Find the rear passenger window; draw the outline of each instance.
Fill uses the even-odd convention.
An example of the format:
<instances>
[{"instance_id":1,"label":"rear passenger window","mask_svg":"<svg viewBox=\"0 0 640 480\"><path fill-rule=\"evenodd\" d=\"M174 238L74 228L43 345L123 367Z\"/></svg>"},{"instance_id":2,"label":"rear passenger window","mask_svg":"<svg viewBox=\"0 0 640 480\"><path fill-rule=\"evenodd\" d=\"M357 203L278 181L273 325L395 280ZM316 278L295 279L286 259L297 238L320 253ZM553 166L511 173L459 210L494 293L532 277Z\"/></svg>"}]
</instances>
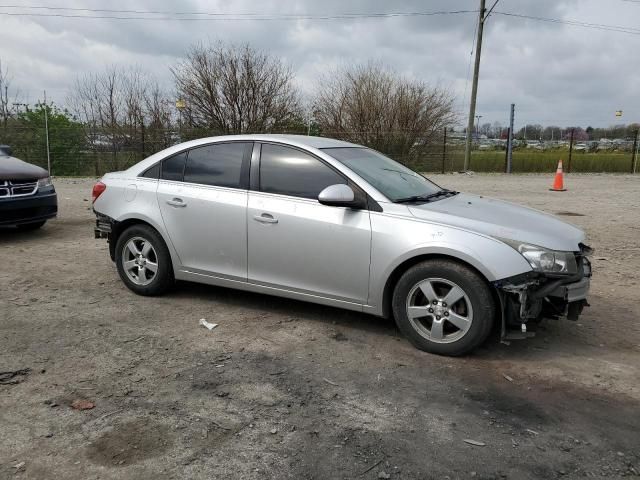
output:
<instances>
[{"instance_id":1,"label":"rear passenger window","mask_svg":"<svg viewBox=\"0 0 640 480\"><path fill-rule=\"evenodd\" d=\"M346 180L331 168L312 156L292 148L268 144L263 144L261 149L260 172L260 191L312 199L317 199L320 192L328 186L336 184L347 184Z\"/></svg>"},{"instance_id":2,"label":"rear passenger window","mask_svg":"<svg viewBox=\"0 0 640 480\"><path fill-rule=\"evenodd\" d=\"M162 165L161 178L164 180L179 181L183 181L183 175L185 162L187 154L184 152L173 156L162 161Z\"/></svg>"},{"instance_id":3,"label":"rear passenger window","mask_svg":"<svg viewBox=\"0 0 640 480\"><path fill-rule=\"evenodd\" d=\"M143 174L139 176L145 178L157 179L159 178L160 170L160 162L159 162L154 165L146 170Z\"/></svg>"},{"instance_id":4,"label":"rear passenger window","mask_svg":"<svg viewBox=\"0 0 640 480\"><path fill-rule=\"evenodd\" d=\"M224 187L237 188L241 188L241 181L243 161L246 150L249 144L245 143L229 143L225 144L216 144L195 148L189 151L184 177L185 182Z\"/></svg>"}]
</instances>

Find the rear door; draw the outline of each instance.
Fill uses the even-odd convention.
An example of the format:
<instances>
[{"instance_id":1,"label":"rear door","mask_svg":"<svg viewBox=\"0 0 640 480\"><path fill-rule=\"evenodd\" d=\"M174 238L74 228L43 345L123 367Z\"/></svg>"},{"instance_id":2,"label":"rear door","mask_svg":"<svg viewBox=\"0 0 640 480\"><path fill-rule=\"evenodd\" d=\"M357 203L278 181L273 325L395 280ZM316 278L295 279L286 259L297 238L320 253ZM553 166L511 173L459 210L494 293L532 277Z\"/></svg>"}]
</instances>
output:
<instances>
[{"instance_id":1,"label":"rear door","mask_svg":"<svg viewBox=\"0 0 640 480\"><path fill-rule=\"evenodd\" d=\"M163 161L157 196L164 224L182 265L186 270L236 280L247 280L247 239L246 212L248 196L248 172L252 145L250 141L212 144L194 148Z\"/></svg>"},{"instance_id":2,"label":"rear door","mask_svg":"<svg viewBox=\"0 0 640 480\"><path fill-rule=\"evenodd\" d=\"M360 304L367 303L369 273L371 234L369 211L321 205L317 199L319 192L330 185L349 182L344 176L317 158L303 151L285 146L265 143L261 147L259 173L252 165L252 190L249 194L248 218L248 259L249 281L253 283Z\"/></svg>"}]
</instances>

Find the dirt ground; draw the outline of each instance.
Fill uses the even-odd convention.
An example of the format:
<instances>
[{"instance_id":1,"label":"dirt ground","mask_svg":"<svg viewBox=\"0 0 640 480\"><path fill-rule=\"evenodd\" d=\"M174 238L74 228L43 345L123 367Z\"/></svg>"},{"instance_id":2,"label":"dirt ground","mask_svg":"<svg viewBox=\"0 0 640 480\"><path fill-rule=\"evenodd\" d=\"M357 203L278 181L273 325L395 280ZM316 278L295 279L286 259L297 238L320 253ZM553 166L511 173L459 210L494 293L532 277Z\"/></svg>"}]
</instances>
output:
<instances>
[{"instance_id":1,"label":"dirt ground","mask_svg":"<svg viewBox=\"0 0 640 480\"><path fill-rule=\"evenodd\" d=\"M445 187L511 200L557 214L585 229L595 250L591 305L578 322L551 322L532 339L504 345L493 339L473 355L454 359L418 352L402 338L391 321L284 299L186 283L162 298L137 297L123 286L108 255L106 241L93 239L90 193L93 180L56 179L61 215L38 232L0 231L0 372L29 368L28 373L14 377L16 384L0 385L0 478L49 479L154 479L269 478L454 479L605 478L638 477L640 470L640 297L640 177L617 175L569 175L567 193L550 193L551 176L451 175L432 177ZM92 410L75 410L70 403L84 399L96 404ZM197 324L200 318L220 324L212 332Z\"/></svg>"}]
</instances>

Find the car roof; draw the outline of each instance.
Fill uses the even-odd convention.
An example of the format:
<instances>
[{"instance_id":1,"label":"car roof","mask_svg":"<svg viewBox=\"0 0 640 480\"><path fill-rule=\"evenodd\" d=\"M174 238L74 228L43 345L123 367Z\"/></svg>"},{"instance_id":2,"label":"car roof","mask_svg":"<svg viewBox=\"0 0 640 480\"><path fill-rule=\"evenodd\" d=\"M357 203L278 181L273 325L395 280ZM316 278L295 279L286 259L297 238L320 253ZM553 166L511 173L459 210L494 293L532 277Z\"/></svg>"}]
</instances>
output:
<instances>
[{"instance_id":1,"label":"car roof","mask_svg":"<svg viewBox=\"0 0 640 480\"><path fill-rule=\"evenodd\" d=\"M261 134L251 136L258 140L269 140L282 141L302 144L310 147L317 148L355 147L362 147L359 145L340 140L324 137L300 135L278 134Z\"/></svg>"},{"instance_id":2,"label":"car roof","mask_svg":"<svg viewBox=\"0 0 640 480\"><path fill-rule=\"evenodd\" d=\"M182 145L186 147L192 147L213 142L236 141L240 140L251 141L270 141L319 149L326 148L349 147L363 147L359 145L343 141L325 137L300 135L280 134L239 134L237 135L230 135L202 138L186 142Z\"/></svg>"},{"instance_id":3,"label":"car roof","mask_svg":"<svg viewBox=\"0 0 640 480\"><path fill-rule=\"evenodd\" d=\"M274 142L314 150L343 147L350 148L365 148L360 145L330 138L322 137L299 135L265 134L240 134L238 135L230 135L201 138L174 145L152 155L132 166L127 170L137 175L142 172L159 160L170 156L185 150L209 144L221 142L221 143L235 141L262 142Z\"/></svg>"}]
</instances>

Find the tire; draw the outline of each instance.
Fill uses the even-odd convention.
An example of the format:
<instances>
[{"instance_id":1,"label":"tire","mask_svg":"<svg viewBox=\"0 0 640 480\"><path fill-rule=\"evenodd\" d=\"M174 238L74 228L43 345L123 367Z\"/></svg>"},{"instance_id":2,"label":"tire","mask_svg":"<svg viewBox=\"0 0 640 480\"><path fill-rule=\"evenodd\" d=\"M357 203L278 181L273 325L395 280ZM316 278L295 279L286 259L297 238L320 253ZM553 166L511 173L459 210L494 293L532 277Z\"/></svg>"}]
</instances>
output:
<instances>
[{"instance_id":1,"label":"tire","mask_svg":"<svg viewBox=\"0 0 640 480\"><path fill-rule=\"evenodd\" d=\"M421 350L441 355L456 356L468 353L484 342L491 331L494 321L495 307L490 288L486 280L470 268L450 260L439 259L424 261L410 268L401 276L394 289L392 301L392 307L396 323L399 329L415 347ZM448 305L446 298L454 302Z\"/></svg>"},{"instance_id":2,"label":"tire","mask_svg":"<svg viewBox=\"0 0 640 480\"><path fill-rule=\"evenodd\" d=\"M137 294L145 296L156 296L164 293L174 285L174 279L171 258L167 246L157 231L148 225L141 224L128 227L118 238L115 249L115 259L118 272L125 285L131 290ZM155 265L155 273L151 265Z\"/></svg>"},{"instance_id":3,"label":"tire","mask_svg":"<svg viewBox=\"0 0 640 480\"><path fill-rule=\"evenodd\" d=\"M21 224L16 226L17 229L21 231L31 231L36 230L42 227L46 223L46 219L42 221L35 222L33 223Z\"/></svg>"}]
</instances>

